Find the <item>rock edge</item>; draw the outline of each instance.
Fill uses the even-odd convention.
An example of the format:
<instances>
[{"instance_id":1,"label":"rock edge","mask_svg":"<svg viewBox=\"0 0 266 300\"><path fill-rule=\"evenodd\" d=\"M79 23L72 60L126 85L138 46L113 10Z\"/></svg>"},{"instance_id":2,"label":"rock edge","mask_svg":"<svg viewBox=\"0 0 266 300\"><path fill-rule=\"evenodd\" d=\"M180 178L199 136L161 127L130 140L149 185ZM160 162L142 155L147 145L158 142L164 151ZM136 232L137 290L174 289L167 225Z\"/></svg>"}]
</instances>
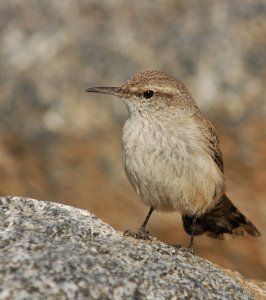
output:
<instances>
[{"instance_id":1,"label":"rock edge","mask_svg":"<svg viewBox=\"0 0 266 300\"><path fill-rule=\"evenodd\" d=\"M264 283L260 286L254 281L245 280L238 274L232 274L197 256L193 256L185 248L176 249L155 239L150 242L124 237L121 233L103 222L88 211L60 204L19 197L2 197L0 201L1 232L0 237L0 299L242 299L266 299L266 289Z\"/></svg>"}]
</instances>

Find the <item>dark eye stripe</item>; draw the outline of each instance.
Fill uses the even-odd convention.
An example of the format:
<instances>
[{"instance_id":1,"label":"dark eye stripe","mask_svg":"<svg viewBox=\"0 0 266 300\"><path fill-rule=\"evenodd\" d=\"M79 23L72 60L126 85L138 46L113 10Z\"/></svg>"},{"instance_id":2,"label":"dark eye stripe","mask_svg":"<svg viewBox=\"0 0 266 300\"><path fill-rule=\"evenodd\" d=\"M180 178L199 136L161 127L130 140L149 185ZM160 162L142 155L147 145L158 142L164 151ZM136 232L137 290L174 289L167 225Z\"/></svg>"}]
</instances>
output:
<instances>
[{"instance_id":1,"label":"dark eye stripe","mask_svg":"<svg viewBox=\"0 0 266 300\"><path fill-rule=\"evenodd\" d=\"M154 91L150 90L146 90L146 92L145 90L143 94L144 98L149 99L151 99L153 97L154 93Z\"/></svg>"}]
</instances>

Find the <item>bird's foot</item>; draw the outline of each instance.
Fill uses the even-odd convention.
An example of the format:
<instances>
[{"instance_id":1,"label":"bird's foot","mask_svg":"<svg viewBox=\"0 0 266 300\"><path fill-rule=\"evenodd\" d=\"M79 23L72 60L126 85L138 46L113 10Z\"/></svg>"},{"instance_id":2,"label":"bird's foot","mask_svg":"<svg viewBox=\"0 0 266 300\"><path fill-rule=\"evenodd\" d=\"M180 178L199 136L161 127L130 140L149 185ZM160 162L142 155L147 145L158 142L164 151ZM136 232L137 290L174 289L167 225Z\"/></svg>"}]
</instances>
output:
<instances>
[{"instance_id":1,"label":"bird's foot","mask_svg":"<svg viewBox=\"0 0 266 300\"><path fill-rule=\"evenodd\" d=\"M189 252L194 255L195 255L195 251L194 246L190 244L186 249L189 251L187 252Z\"/></svg>"},{"instance_id":2,"label":"bird's foot","mask_svg":"<svg viewBox=\"0 0 266 300\"><path fill-rule=\"evenodd\" d=\"M191 254L195 255L194 242L195 232L195 228L196 220L198 220L194 217L192 221L192 226L191 230L190 241L188 246L187 249Z\"/></svg>"},{"instance_id":3,"label":"bird's foot","mask_svg":"<svg viewBox=\"0 0 266 300\"><path fill-rule=\"evenodd\" d=\"M128 236L132 237L136 239L148 240L151 241L152 239L149 234L149 233L144 227L140 227L138 231L136 232L134 232L130 230L129 229L124 232L124 236Z\"/></svg>"}]
</instances>

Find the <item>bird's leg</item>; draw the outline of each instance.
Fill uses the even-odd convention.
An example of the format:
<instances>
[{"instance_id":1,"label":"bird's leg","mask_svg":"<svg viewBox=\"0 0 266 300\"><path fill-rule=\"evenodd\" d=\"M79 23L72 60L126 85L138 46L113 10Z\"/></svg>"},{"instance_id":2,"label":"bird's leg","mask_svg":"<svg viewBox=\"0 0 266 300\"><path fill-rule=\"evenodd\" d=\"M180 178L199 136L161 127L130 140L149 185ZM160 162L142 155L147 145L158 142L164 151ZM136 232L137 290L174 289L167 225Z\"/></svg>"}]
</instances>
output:
<instances>
[{"instance_id":1,"label":"bird's leg","mask_svg":"<svg viewBox=\"0 0 266 300\"><path fill-rule=\"evenodd\" d=\"M151 207L141 227L142 228L144 228L144 230L152 213L154 209L155 208Z\"/></svg>"},{"instance_id":2,"label":"bird's leg","mask_svg":"<svg viewBox=\"0 0 266 300\"><path fill-rule=\"evenodd\" d=\"M149 233L145 228L152 213L154 209L155 208L151 207L143 223L139 229L136 233L128 229L124 233L125 236L130 236L137 239L151 240L151 236L150 238Z\"/></svg>"},{"instance_id":3,"label":"bird's leg","mask_svg":"<svg viewBox=\"0 0 266 300\"><path fill-rule=\"evenodd\" d=\"M188 247L186 248L193 254L195 254L194 244L195 230L195 226L197 218L194 216L192 220L191 231L190 238L190 242Z\"/></svg>"}]
</instances>

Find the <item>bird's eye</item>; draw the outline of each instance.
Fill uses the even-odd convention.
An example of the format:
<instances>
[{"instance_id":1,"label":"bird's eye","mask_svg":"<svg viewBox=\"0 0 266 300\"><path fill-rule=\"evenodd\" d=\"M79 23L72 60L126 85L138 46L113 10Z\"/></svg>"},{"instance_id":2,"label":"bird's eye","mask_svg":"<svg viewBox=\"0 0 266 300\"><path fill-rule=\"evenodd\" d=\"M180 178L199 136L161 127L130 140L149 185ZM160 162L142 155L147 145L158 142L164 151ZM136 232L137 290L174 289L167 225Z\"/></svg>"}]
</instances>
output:
<instances>
[{"instance_id":1,"label":"bird's eye","mask_svg":"<svg viewBox=\"0 0 266 300\"><path fill-rule=\"evenodd\" d=\"M153 97L154 93L154 91L150 90L146 90L146 92L145 90L143 94L144 98L149 99L151 99Z\"/></svg>"}]
</instances>

